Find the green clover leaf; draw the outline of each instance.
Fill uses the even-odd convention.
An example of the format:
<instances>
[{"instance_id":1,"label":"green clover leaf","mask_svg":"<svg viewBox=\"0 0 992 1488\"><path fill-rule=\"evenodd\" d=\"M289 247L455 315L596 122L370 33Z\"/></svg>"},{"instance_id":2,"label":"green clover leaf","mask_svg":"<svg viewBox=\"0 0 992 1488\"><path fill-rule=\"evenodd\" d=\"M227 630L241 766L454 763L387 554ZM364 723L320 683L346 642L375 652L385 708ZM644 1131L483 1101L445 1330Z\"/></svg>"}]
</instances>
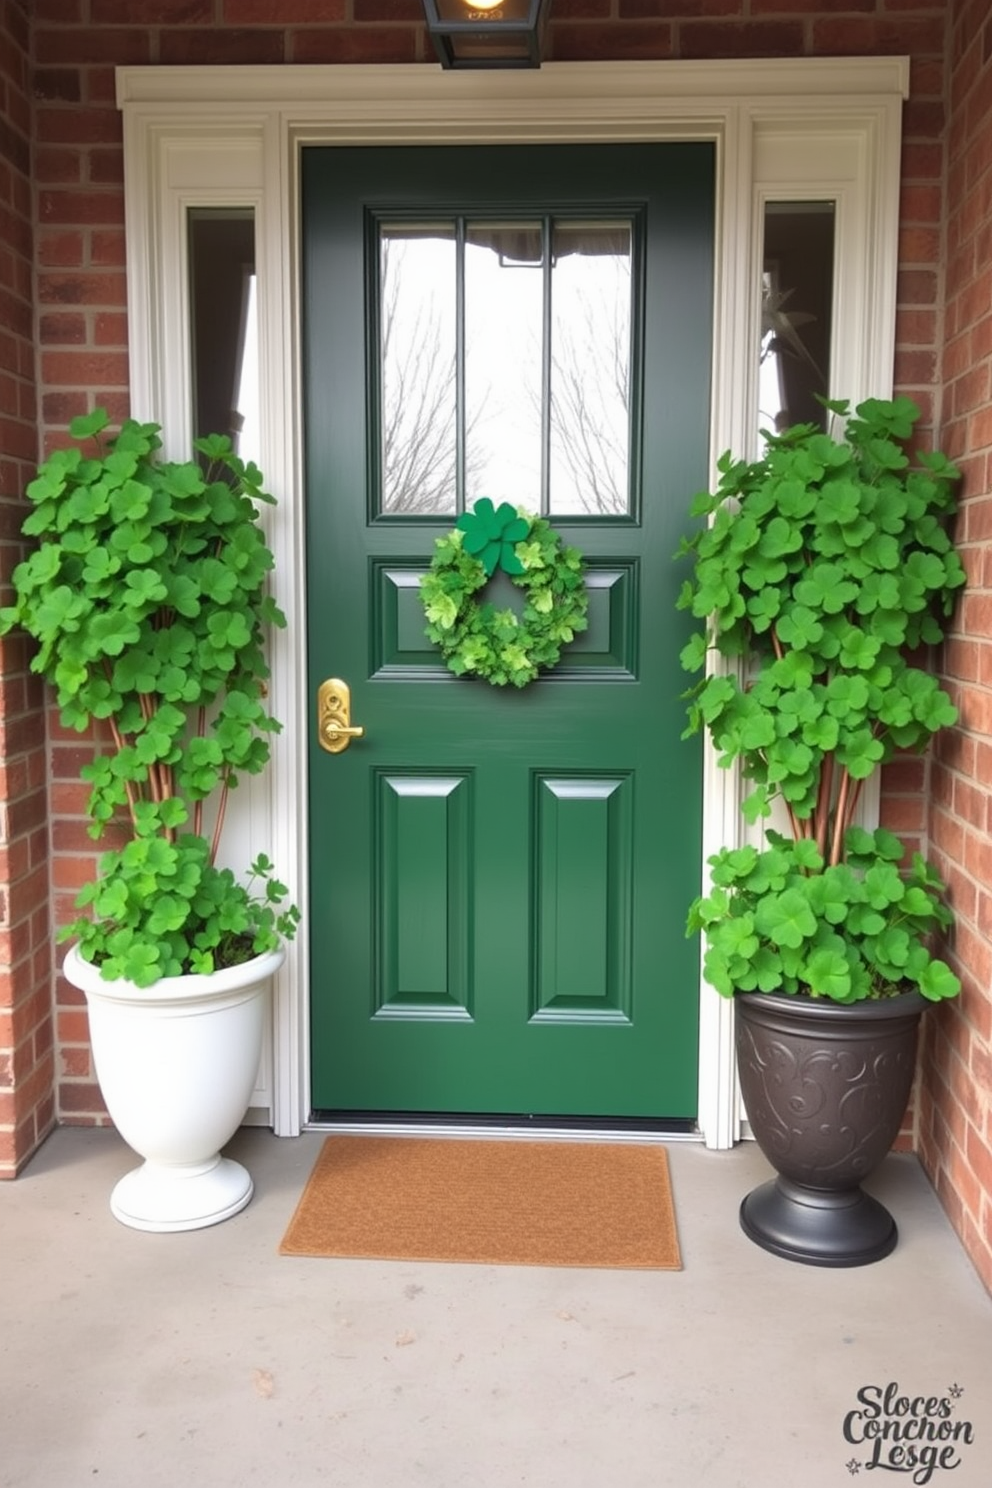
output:
<instances>
[{"instance_id":1,"label":"green clover leaf","mask_svg":"<svg viewBox=\"0 0 992 1488\"><path fill-rule=\"evenodd\" d=\"M474 503L472 510L459 517L457 527L464 535L463 545L466 552L479 559L488 578L499 567L511 575L519 575L525 570L515 551L515 544L527 539L532 524L506 501L495 509L490 498L484 497Z\"/></svg>"}]
</instances>

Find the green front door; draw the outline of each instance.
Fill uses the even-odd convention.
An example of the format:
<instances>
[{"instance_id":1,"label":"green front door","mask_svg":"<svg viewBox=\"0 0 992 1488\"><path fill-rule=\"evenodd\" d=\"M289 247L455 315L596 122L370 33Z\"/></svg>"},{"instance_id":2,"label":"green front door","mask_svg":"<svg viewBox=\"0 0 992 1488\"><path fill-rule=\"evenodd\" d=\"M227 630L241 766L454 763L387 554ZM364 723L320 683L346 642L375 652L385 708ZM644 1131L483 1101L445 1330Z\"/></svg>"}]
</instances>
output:
<instances>
[{"instance_id":1,"label":"green front door","mask_svg":"<svg viewBox=\"0 0 992 1488\"><path fill-rule=\"evenodd\" d=\"M699 748L682 740L685 628L674 606L681 577L673 560L692 494L707 484L712 303L713 149L706 144L306 149L303 158L304 396L309 614L312 1110L689 1119L697 1113L698 947L684 938L685 909L700 885L702 791ZM521 690L451 676L426 638L417 587L439 535L482 493L549 513L563 540L580 548L588 562L589 630L564 652L554 672ZM331 677L351 688L351 722L365 733L337 755L317 743L317 689ZM627 300L619 331L599 321L601 304L576 275L590 273L601 289L607 269ZM502 424L502 389L516 399L517 422Z\"/></svg>"}]
</instances>

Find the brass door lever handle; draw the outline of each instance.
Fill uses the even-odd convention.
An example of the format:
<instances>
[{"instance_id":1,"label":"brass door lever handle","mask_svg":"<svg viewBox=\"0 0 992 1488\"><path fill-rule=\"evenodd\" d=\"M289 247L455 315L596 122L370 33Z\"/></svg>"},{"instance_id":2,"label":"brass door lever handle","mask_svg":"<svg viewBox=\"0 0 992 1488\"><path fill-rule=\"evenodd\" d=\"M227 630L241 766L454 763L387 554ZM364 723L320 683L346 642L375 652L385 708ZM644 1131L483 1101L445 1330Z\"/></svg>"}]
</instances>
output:
<instances>
[{"instance_id":1,"label":"brass door lever handle","mask_svg":"<svg viewBox=\"0 0 992 1488\"><path fill-rule=\"evenodd\" d=\"M364 727L352 725L350 719L350 688L342 679L332 678L321 683L318 692L318 742L324 750L333 754L341 753L348 748L352 740L363 738Z\"/></svg>"}]
</instances>

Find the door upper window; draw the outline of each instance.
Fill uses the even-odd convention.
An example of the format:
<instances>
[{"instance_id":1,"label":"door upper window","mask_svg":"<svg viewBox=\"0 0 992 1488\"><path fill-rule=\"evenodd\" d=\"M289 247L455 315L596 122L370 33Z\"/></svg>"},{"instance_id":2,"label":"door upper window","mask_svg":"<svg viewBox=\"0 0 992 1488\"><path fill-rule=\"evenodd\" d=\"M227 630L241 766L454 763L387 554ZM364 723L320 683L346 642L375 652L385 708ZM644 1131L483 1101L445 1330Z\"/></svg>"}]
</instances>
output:
<instances>
[{"instance_id":1,"label":"door upper window","mask_svg":"<svg viewBox=\"0 0 992 1488\"><path fill-rule=\"evenodd\" d=\"M596 220L550 215L493 221L457 216L435 221L381 219L376 226L376 325L380 513L390 516L456 515L483 495L557 516L624 516L630 511L631 389L636 370L636 217Z\"/></svg>"}]
</instances>

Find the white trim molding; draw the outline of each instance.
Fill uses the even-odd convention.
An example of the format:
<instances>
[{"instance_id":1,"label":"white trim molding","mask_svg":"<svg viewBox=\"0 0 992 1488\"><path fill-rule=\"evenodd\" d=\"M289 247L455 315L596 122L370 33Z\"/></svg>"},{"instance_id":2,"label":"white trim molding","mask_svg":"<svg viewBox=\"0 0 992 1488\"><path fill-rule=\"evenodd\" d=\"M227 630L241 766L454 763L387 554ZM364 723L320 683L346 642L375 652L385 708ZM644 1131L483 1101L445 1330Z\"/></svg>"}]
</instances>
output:
<instances>
[{"instance_id":1,"label":"white trim molding","mask_svg":"<svg viewBox=\"0 0 992 1488\"><path fill-rule=\"evenodd\" d=\"M301 903L306 897L306 724L311 712L305 677L305 579L300 416L297 169L300 144L492 143L714 140L717 150L717 232L711 440L712 462L727 447L748 454L756 445L763 210L767 201L832 200L837 204L832 391L854 399L891 392L894 343L901 105L908 92L908 59L879 58L549 64L536 71L453 73L432 65L117 69L117 99L123 113L132 409L136 417L162 422L170 455L189 449L191 407L186 220L190 206L249 206L255 217L260 359L260 463L279 502L269 529L289 625L272 646L272 705L275 716L292 723L275 742L273 767L248 797L240 830L270 850ZM293 1136L306 1123L309 1080L306 923L277 982L271 1053L252 1106L268 1110L276 1133ZM701 987L699 1131L709 1147L726 1148L741 1135L733 1043L733 1005ZM737 782L707 754L704 785L704 857L738 837Z\"/></svg>"}]
</instances>

